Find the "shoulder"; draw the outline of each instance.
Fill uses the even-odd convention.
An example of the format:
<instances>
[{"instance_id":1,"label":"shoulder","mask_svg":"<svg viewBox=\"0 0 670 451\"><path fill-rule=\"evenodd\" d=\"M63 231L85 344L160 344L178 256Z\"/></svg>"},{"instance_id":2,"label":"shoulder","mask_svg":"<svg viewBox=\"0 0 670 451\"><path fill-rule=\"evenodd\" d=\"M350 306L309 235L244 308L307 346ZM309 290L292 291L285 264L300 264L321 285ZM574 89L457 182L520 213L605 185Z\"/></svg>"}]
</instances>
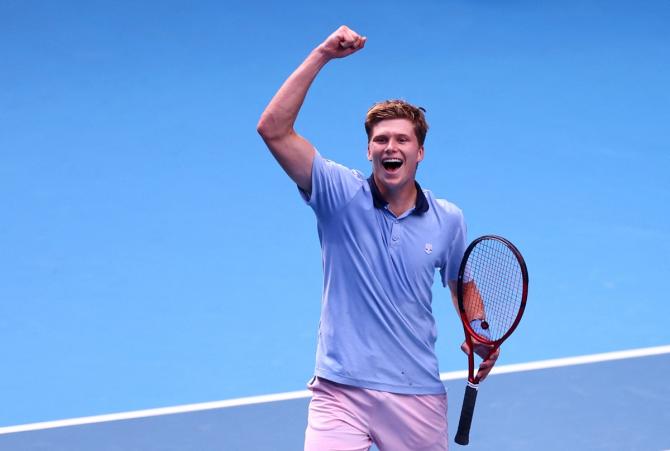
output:
<instances>
[{"instance_id":1,"label":"shoulder","mask_svg":"<svg viewBox=\"0 0 670 451\"><path fill-rule=\"evenodd\" d=\"M314 159L312 171L312 188L310 194L302 193L303 197L314 210L323 217L338 211L352 200L367 184L364 176L360 171L354 170L334 161L324 158L317 152Z\"/></svg>"},{"instance_id":2,"label":"shoulder","mask_svg":"<svg viewBox=\"0 0 670 451\"><path fill-rule=\"evenodd\" d=\"M315 154L314 165L321 169L324 172L329 173L333 173L352 178L362 183L366 180L364 174L360 171L356 169L352 169L335 161L325 158L317 151Z\"/></svg>"},{"instance_id":3,"label":"shoulder","mask_svg":"<svg viewBox=\"0 0 670 451\"><path fill-rule=\"evenodd\" d=\"M423 191L431 209L433 209L434 213L439 216L463 221L463 212L457 205L445 199L436 197L430 190L424 189Z\"/></svg>"}]
</instances>

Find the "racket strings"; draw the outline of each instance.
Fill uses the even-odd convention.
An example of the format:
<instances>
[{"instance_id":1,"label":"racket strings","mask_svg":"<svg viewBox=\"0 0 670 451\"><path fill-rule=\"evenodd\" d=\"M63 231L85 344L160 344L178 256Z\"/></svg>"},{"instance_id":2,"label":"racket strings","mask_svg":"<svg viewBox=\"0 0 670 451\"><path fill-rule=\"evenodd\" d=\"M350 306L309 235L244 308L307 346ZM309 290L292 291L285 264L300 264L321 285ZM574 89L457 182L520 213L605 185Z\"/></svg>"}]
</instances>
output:
<instances>
[{"instance_id":1,"label":"racket strings","mask_svg":"<svg viewBox=\"0 0 670 451\"><path fill-rule=\"evenodd\" d=\"M523 276L521 268L516 256L504 243L496 240L483 240L473 249L468 258L466 270L468 282L474 282L474 289L469 290L466 302L470 305L468 310L474 312L483 310L483 316L488 326L489 340L498 340L504 336L513 325L521 307L523 287ZM473 313L473 317L481 317L481 314Z\"/></svg>"}]
</instances>

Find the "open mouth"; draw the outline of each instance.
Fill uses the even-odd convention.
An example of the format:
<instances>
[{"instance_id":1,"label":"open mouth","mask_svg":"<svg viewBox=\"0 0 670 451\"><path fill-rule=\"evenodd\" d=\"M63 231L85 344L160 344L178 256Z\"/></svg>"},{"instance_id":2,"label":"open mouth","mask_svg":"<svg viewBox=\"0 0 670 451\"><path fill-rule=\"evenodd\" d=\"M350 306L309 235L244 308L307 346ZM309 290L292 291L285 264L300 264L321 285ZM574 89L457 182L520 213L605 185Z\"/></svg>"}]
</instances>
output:
<instances>
[{"instance_id":1,"label":"open mouth","mask_svg":"<svg viewBox=\"0 0 670 451\"><path fill-rule=\"evenodd\" d=\"M397 170L402 166L403 162L401 159L395 158L388 158L381 161L384 168L388 171L393 172Z\"/></svg>"}]
</instances>

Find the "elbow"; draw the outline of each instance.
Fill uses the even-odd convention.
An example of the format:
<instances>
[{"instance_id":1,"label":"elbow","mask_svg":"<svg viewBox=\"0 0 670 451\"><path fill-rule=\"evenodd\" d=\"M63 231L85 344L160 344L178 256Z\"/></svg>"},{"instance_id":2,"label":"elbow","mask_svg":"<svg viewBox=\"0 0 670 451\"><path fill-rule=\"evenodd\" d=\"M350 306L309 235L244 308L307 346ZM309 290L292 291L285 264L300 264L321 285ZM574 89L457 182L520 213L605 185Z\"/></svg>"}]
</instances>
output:
<instances>
[{"instance_id":1,"label":"elbow","mask_svg":"<svg viewBox=\"0 0 670 451\"><path fill-rule=\"evenodd\" d=\"M271 115L266 110L261 116L258 122L256 129L260 136L266 141L275 138L279 135L279 130L276 124Z\"/></svg>"},{"instance_id":2,"label":"elbow","mask_svg":"<svg viewBox=\"0 0 670 451\"><path fill-rule=\"evenodd\" d=\"M265 139L270 133L268 122L267 118L266 117L264 113L259 120L257 124L256 129L259 135Z\"/></svg>"},{"instance_id":3,"label":"elbow","mask_svg":"<svg viewBox=\"0 0 670 451\"><path fill-rule=\"evenodd\" d=\"M290 133L290 130L286 130L286 128L277 123L271 115L266 112L264 112L261 116L257 124L256 129L259 135L267 142L277 140L282 138Z\"/></svg>"}]
</instances>

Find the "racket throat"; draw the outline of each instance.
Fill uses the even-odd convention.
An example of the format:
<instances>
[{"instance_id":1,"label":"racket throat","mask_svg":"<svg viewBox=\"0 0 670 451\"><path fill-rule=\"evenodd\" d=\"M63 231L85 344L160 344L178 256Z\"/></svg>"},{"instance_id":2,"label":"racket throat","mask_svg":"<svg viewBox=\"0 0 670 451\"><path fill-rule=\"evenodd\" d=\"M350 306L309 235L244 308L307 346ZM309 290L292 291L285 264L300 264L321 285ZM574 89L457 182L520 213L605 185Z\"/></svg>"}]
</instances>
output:
<instances>
[{"instance_id":1,"label":"racket throat","mask_svg":"<svg viewBox=\"0 0 670 451\"><path fill-rule=\"evenodd\" d=\"M473 345L471 340L469 340L469 344L471 348L468 354L468 364L469 370L468 385L472 385L474 389L477 388L480 380L475 370L475 359L474 354Z\"/></svg>"}]
</instances>

